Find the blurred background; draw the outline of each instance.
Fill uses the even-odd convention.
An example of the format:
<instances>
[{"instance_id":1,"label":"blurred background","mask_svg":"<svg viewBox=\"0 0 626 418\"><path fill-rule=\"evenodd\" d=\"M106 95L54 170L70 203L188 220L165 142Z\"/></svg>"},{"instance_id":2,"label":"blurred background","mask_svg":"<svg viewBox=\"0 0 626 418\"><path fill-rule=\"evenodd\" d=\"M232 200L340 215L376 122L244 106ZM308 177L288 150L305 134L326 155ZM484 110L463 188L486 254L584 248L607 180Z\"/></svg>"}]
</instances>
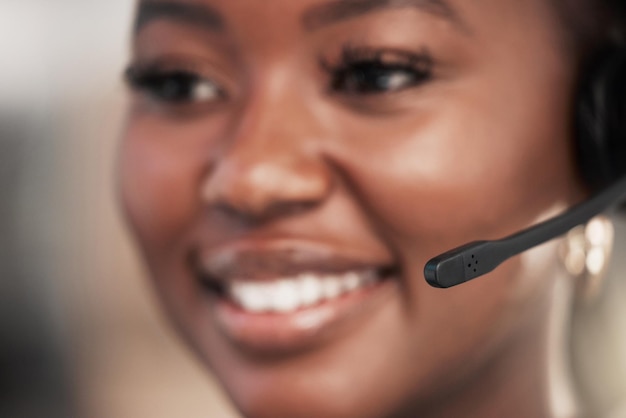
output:
<instances>
[{"instance_id":1,"label":"blurred background","mask_svg":"<svg viewBox=\"0 0 626 418\"><path fill-rule=\"evenodd\" d=\"M0 0L0 418L108 418L235 417L222 392L176 339L158 311L117 211L114 190L114 155L126 104L121 76L127 56L128 35L133 7L132 0ZM616 411L626 398L626 223L618 219L616 252L610 273L611 277L597 301L579 306L572 336L577 374L591 403Z\"/></svg>"},{"instance_id":2,"label":"blurred background","mask_svg":"<svg viewBox=\"0 0 626 418\"><path fill-rule=\"evenodd\" d=\"M133 6L132 0L0 0L0 418L112 418L233 417L221 393L171 332L157 310L117 212L114 191L114 152L123 120L125 97L121 74L126 63L128 35Z\"/></svg>"}]
</instances>

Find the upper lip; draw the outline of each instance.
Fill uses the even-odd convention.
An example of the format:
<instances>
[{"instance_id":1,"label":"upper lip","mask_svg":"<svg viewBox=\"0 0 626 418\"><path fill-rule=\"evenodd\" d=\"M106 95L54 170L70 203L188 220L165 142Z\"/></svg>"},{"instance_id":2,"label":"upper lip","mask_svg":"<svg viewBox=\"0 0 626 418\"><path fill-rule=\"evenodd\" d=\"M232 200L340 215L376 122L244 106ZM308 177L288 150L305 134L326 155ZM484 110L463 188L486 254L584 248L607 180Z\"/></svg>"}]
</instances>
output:
<instances>
[{"instance_id":1,"label":"upper lip","mask_svg":"<svg viewBox=\"0 0 626 418\"><path fill-rule=\"evenodd\" d=\"M205 279L218 282L226 282L241 279L255 281L271 280L284 277L291 277L304 273L331 274L339 274L351 271L360 271L374 269L378 271L389 269L393 263L390 258L373 255L358 254L348 251L342 251L327 245L309 242L275 241L277 242L242 242L227 246L209 249L198 247L193 250L191 256L192 267Z\"/></svg>"}]
</instances>

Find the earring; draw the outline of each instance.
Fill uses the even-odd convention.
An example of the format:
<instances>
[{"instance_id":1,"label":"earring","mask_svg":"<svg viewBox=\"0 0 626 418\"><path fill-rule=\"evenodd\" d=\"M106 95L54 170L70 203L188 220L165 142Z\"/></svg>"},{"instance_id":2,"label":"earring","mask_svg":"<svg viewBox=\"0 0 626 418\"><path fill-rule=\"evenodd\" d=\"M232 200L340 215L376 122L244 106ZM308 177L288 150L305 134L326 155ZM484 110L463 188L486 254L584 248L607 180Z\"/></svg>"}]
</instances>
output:
<instances>
[{"instance_id":1,"label":"earring","mask_svg":"<svg viewBox=\"0 0 626 418\"><path fill-rule=\"evenodd\" d=\"M569 274L577 279L576 291L582 301L593 300L599 292L611 258L614 238L614 227L610 219L603 215L592 218L586 225L579 226L570 230L566 236L560 249L560 257L564 267Z\"/></svg>"}]
</instances>

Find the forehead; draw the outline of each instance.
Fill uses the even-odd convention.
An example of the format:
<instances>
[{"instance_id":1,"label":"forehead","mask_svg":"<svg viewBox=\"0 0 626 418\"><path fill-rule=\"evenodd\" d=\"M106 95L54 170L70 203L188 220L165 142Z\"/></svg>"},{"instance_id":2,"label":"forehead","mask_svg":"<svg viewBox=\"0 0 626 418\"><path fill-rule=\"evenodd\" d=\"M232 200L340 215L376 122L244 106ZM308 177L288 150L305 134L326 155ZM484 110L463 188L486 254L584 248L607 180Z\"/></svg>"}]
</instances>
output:
<instances>
[{"instance_id":1,"label":"forehead","mask_svg":"<svg viewBox=\"0 0 626 418\"><path fill-rule=\"evenodd\" d=\"M303 44L321 32L326 42L333 42L337 33L348 34L355 43L367 39L378 41L389 39L440 45L451 44L462 45L462 50L457 48L457 53L508 56L515 53L515 49L532 45L538 56L555 53L570 55L573 49L560 12L553 4L563 0L307 0L138 0L134 34L136 37L147 28L158 22L172 23L181 28L191 28L215 35L227 43L241 47L250 46L261 52L260 46L277 50L282 44L302 49Z\"/></svg>"},{"instance_id":2,"label":"forehead","mask_svg":"<svg viewBox=\"0 0 626 418\"><path fill-rule=\"evenodd\" d=\"M275 13L274 20L297 19L302 28L308 31L312 31L344 21L384 11L403 9L417 11L451 23L459 29L468 30L467 26L458 12L449 0L310 0L295 2L291 0L243 1L236 2L213 0L141 0L138 5L134 31L139 31L152 22L159 20L170 20L185 24L200 26L205 29L217 32L228 31L228 20L237 18L238 14L248 15L257 8L272 9Z\"/></svg>"},{"instance_id":3,"label":"forehead","mask_svg":"<svg viewBox=\"0 0 626 418\"><path fill-rule=\"evenodd\" d=\"M216 33L227 33L243 21L248 26L264 27L268 30L287 33L293 28L308 33L361 18L381 14L388 11L396 11L404 16L417 16L421 19L441 23L464 36L479 34L492 37L515 30L528 32L550 28L562 32L561 16L554 4L561 4L569 0L373 0L166 0L138 0L135 24L135 34L157 21L167 20L178 24L195 26Z\"/></svg>"}]
</instances>

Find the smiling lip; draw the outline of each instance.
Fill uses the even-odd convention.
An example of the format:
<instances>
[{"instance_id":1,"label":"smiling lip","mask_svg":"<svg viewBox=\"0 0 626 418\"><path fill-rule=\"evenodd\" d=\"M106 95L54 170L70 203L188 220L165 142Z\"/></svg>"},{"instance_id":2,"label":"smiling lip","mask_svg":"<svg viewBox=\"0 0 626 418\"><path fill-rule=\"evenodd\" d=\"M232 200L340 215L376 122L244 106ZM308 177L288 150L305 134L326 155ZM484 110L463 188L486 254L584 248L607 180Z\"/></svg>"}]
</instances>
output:
<instances>
[{"instance_id":1,"label":"smiling lip","mask_svg":"<svg viewBox=\"0 0 626 418\"><path fill-rule=\"evenodd\" d=\"M307 348L350 322L355 325L378 305L396 284L396 280L389 279L396 274L388 257L346 255L323 245L312 243L275 242L268 244L240 244L219 249L194 252L191 259L196 276L213 301L212 308L215 321L226 337L243 348L257 352L283 352Z\"/></svg>"}]
</instances>

